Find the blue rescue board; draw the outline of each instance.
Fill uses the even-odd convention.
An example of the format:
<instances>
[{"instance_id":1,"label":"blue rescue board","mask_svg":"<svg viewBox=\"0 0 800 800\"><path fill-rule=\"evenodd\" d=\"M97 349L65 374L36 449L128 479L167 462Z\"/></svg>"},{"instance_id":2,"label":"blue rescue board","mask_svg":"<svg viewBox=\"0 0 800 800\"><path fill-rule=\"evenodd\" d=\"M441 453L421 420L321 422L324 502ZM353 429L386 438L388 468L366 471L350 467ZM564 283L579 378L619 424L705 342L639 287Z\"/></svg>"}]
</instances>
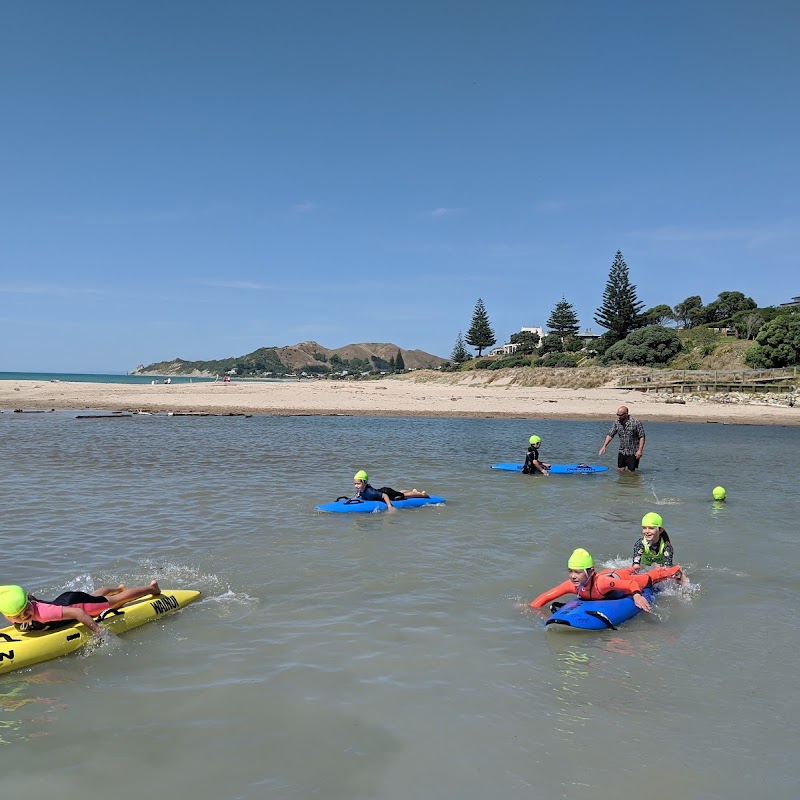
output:
<instances>
[{"instance_id":1,"label":"blue rescue board","mask_svg":"<svg viewBox=\"0 0 800 800\"><path fill-rule=\"evenodd\" d=\"M337 513L366 513L381 512L387 510L386 504L381 501L365 501L344 498L340 498L333 502L317 506L315 510ZM394 507L400 509L416 508L427 505L445 504L445 498L432 496L427 498L410 498L391 502Z\"/></svg>"},{"instance_id":2,"label":"blue rescue board","mask_svg":"<svg viewBox=\"0 0 800 800\"><path fill-rule=\"evenodd\" d=\"M627 596L616 600L605 600L589 601L578 599L572 600L557 608L551 605L552 614L545 623L546 628L558 630L602 630L613 629L640 613L631 596ZM652 603L654 598L654 594L651 588L645 588L642 593L646 599Z\"/></svg>"},{"instance_id":3,"label":"blue rescue board","mask_svg":"<svg viewBox=\"0 0 800 800\"><path fill-rule=\"evenodd\" d=\"M584 464L552 464L548 471L552 474L590 474L608 471L608 467L602 466L595 466ZM492 465L491 469L510 471L521 472L524 465L523 463L500 463Z\"/></svg>"}]
</instances>

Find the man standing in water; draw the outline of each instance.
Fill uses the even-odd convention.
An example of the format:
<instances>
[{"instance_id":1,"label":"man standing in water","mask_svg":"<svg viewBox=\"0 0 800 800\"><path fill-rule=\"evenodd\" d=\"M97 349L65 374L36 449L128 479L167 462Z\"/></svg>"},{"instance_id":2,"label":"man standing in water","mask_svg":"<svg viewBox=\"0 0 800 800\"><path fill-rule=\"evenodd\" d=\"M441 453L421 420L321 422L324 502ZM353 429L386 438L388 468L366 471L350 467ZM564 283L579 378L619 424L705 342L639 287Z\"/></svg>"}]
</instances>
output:
<instances>
[{"instance_id":1,"label":"man standing in water","mask_svg":"<svg viewBox=\"0 0 800 800\"><path fill-rule=\"evenodd\" d=\"M625 471L635 472L642 457L645 443L645 433L642 423L637 419L630 417L626 406L622 406L617 410L615 422L609 431L599 452L600 457L604 454L608 445L617 434L619 438L618 471L621 473Z\"/></svg>"}]
</instances>

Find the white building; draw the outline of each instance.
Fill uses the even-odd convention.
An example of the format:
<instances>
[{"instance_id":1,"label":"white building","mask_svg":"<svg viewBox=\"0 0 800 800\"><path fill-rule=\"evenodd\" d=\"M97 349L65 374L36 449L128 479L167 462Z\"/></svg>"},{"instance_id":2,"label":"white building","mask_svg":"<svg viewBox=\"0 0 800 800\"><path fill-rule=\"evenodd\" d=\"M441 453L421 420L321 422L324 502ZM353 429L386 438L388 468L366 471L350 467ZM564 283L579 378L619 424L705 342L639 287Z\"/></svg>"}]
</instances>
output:
<instances>
[{"instance_id":1,"label":"white building","mask_svg":"<svg viewBox=\"0 0 800 800\"><path fill-rule=\"evenodd\" d=\"M518 348L518 344L514 343L507 343L488 352L489 356L501 356L513 354ZM582 341L584 349L588 348L591 344L600 338L601 334L596 334L588 328L584 332L576 334L576 337ZM541 346L541 341L545 335L545 330L541 327L521 327L520 333L534 333L538 334L540 339L539 346Z\"/></svg>"},{"instance_id":2,"label":"white building","mask_svg":"<svg viewBox=\"0 0 800 800\"><path fill-rule=\"evenodd\" d=\"M518 348L518 344L514 343L508 343L489 351L488 355L495 356L509 355L514 353ZM545 335L542 327L522 327L519 333L535 333L539 335L540 339Z\"/></svg>"}]
</instances>

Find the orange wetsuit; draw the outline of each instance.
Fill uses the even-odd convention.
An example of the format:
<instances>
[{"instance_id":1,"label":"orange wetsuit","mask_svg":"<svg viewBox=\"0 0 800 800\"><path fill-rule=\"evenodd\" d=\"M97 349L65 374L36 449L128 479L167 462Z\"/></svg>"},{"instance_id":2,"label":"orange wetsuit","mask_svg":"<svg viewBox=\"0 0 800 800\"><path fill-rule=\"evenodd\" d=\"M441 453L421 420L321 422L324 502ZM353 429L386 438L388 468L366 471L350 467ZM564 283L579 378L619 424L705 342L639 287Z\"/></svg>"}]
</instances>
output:
<instances>
[{"instance_id":1,"label":"orange wetsuit","mask_svg":"<svg viewBox=\"0 0 800 800\"><path fill-rule=\"evenodd\" d=\"M645 588L667 579L680 577L681 569L678 565L674 567L656 567L647 572L633 573L631 567L615 570L605 570L593 573L587 585L576 587L569 579L534 599L530 604L530 608L539 608L565 594L575 593L580 599L589 600L614 599L639 593Z\"/></svg>"}]
</instances>

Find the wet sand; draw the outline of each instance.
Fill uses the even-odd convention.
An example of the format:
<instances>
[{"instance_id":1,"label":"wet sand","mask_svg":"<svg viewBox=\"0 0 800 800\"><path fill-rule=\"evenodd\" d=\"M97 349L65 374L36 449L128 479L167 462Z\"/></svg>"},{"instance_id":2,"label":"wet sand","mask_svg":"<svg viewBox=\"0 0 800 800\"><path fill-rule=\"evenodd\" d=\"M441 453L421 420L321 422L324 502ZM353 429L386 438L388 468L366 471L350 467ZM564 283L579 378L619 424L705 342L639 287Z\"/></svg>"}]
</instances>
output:
<instances>
[{"instance_id":1,"label":"wet sand","mask_svg":"<svg viewBox=\"0 0 800 800\"><path fill-rule=\"evenodd\" d=\"M500 417L542 419L612 419L618 406L627 404L632 415L643 420L791 425L800 424L800 407L788 407L788 398L769 401L761 397L727 397L728 402L717 402L699 397L686 397L684 404L656 394L613 388L579 389L534 387L511 385L473 385L414 382L401 379L384 379L373 381L315 381L249 383L113 384L10 380L0 382L0 409L7 413L17 409L57 409L191 413L293 415L342 415L420 417ZM750 402L729 402L746 399Z\"/></svg>"}]
</instances>

